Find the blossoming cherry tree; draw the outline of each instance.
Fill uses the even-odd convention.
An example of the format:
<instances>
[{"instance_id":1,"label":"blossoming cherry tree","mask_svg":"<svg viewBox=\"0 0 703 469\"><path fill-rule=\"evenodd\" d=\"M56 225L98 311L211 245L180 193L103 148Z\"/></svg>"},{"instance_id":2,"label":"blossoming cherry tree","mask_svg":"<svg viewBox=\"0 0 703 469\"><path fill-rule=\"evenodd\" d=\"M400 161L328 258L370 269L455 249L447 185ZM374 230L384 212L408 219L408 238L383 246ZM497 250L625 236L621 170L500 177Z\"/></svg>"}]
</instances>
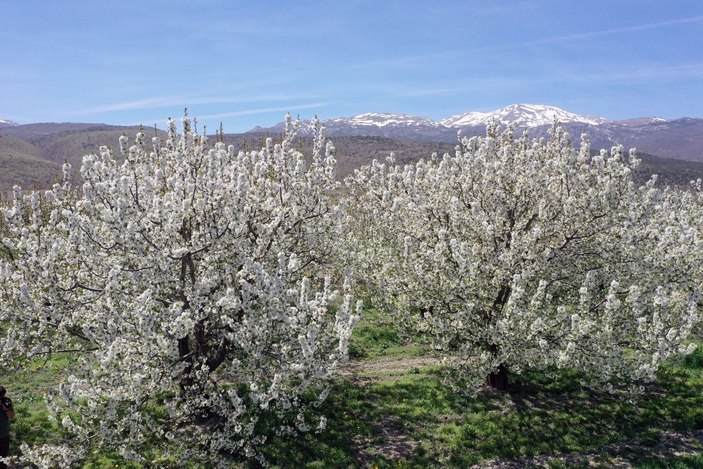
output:
<instances>
[{"instance_id":1,"label":"blossoming cherry tree","mask_svg":"<svg viewBox=\"0 0 703 469\"><path fill-rule=\"evenodd\" d=\"M456 152L402 167L393 160L364 167L349 179L356 256L360 271L368 273L368 284L393 315L410 330L430 336L446 361L459 369L469 391L474 391L487 376L492 386L506 389L509 372L566 367L583 371L590 385L606 388L615 382L636 384L653 379L661 361L674 354L691 352L687 340L698 319L698 298L702 282L701 193L655 186L656 178L637 188L631 176L640 162L633 153L626 157L621 146L592 155L585 135L579 150L574 148L567 133L555 125L548 139L515 138L512 127L502 131L492 124L484 137L462 138Z\"/></svg>"},{"instance_id":2,"label":"blossoming cherry tree","mask_svg":"<svg viewBox=\"0 0 703 469\"><path fill-rule=\"evenodd\" d=\"M286 133L278 145L268 138L260 151L240 152L195 133L186 115L180 136L172 119L165 142L155 136L149 149L141 131L131 145L126 137L119 138L120 154L101 146L99 154L85 156L80 171L83 183L76 191L68 182L70 167L65 164L66 182L45 193L21 194L17 188L13 205L3 211L8 230L2 242L5 259L0 267L0 318L3 324L0 353L3 366L20 366L34 356L70 349L79 352L80 365L48 399L50 409L72 437L61 445L22 448L29 460L39 464L65 467L95 448L115 449L126 457L150 464L187 459L217 464L242 453L253 457L265 434L283 434L325 427L325 420L313 410L328 395L326 380L347 357L347 345L356 317L352 310L349 279L343 280L336 241L343 233L339 206L329 198L336 188L334 148L317 131L312 158L307 158L292 145L296 127L288 116ZM333 286L345 284L341 295Z\"/></svg>"}]
</instances>

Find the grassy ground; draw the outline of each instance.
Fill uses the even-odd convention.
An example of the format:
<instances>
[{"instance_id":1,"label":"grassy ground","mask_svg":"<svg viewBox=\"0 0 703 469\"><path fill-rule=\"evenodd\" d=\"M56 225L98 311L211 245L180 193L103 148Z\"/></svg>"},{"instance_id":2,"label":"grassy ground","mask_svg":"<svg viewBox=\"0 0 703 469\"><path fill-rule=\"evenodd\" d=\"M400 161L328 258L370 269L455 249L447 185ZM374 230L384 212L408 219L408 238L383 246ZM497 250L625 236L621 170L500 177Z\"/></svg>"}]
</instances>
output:
<instances>
[{"instance_id":1,"label":"grassy ground","mask_svg":"<svg viewBox=\"0 0 703 469\"><path fill-rule=\"evenodd\" d=\"M644 398L634 405L615 398L580 389L576 376L566 373L555 383L539 373L515 377L509 393L484 392L474 399L457 395L442 381L439 365L423 353L425 348L405 345L390 326L380 324L378 318L371 316L359 325L352 340L352 351L361 357L351 364L352 374L344 373L326 404L330 419L330 430L322 435L307 435L296 441L276 441L267 448L271 461L286 461L277 467L376 467L381 468L472 467L594 467L695 468L703 466L703 346L682 362L669 364Z\"/></svg>"},{"instance_id":2,"label":"grassy ground","mask_svg":"<svg viewBox=\"0 0 703 469\"><path fill-rule=\"evenodd\" d=\"M267 458L278 468L385 468L470 467L507 468L536 467L564 468L579 467L634 467L643 469L666 468L703 468L703 346L683 361L669 364L661 373L659 381L649 387L648 394L635 405L581 389L575 376L564 373L557 382L537 373L514 378L510 393L482 392L475 398L461 397L442 381L439 363L427 353L427 347L408 344L372 311L356 329L351 346L352 361L335 383L333 392L323 406L328 418L328 431L321 434L307 434L293 440L272 438L264 449ZM68 355L37 364L32 369L10 377L6 385L15 398L17 418L13 425L15 441L40 442L48 435L58 435L58 429L47 421L42 398L43 390L54 383L72 362ZM86 467L127 467L117 457L102 454L87 463Z\"/></svg>"}]
</instances>

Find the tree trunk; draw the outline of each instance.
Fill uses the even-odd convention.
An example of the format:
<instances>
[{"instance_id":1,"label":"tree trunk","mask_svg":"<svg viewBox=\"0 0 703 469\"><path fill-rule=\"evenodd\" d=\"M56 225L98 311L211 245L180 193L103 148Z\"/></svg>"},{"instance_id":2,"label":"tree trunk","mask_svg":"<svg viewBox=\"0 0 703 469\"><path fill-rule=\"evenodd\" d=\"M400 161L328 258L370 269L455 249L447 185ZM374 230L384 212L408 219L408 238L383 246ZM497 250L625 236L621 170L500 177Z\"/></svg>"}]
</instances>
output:
<instances>
[{"instance_id":1,"label":"tree trunk","mask_svg":"<svg viewBox=\"0 0 703 469\"><path fill-rule=\"evenodd\" d=\"M491 387L500 391L507 391L508 385L508 369L502 362L498 367L497 372L490 373L487 379L487 384ZM511 286L504 284L501 288L493 303L489 320L493 322L499 317L504 305L508 302L512 292ZM488 349L492 354L494 358L502 356L499 352L500 348L497 344L489 343ZM511 214L510 218L512 226L514 221ZM508 238L507 247L510 248L510 240Z\"/></svg>"},{"instance_id":2,"label":"tree trunk","mask_svg":"<svg viewBox=\"0 0 703 469\"><path fill-rule=\"evenodd\" d=\"M492 373L488 375L487 380L487 384L491 387L500 391L507 391L508 385L508 371L505 365L501 364L498 368L497 372Z\"/></svg>"}]
</instances>

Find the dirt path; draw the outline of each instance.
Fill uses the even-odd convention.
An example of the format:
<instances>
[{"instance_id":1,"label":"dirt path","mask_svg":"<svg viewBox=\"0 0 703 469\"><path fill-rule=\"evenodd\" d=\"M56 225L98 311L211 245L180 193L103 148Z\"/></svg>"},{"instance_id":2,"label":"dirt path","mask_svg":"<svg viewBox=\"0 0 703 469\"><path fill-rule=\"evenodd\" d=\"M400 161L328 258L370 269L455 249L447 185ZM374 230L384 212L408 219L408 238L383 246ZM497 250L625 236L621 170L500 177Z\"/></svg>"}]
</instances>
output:
<instances>
[{"instance_id":1,"label":"dirt path","mask_svg":"<svg viewBox=\"0 0 703 469\"><path fill-rule=\"evenodd\" d=\"M399 377L411 373L413 369L417 369L430 366L439 366L441 363L440 359L433 357L380 357L368 360L351 360L343 365L339 371L340 375L356 383L361 383L371 381L386 379L395 375Z\"/></svg>"}]
</instances>

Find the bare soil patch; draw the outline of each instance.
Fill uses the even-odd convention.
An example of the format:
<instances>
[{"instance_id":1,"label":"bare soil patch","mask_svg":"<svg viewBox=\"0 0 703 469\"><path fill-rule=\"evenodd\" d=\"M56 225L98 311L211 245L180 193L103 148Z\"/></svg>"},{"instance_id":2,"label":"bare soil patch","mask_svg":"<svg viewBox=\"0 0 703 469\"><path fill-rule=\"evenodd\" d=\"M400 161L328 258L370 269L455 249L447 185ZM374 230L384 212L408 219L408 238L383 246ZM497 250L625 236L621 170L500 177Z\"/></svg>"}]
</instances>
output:
<instances>
[{"instance_id":1,"label":"bare soil patch","mask_svg":"<svg viewBox=\"0 0 703 469\"><path fill-rule=\"evenodd\" d=\"M414 449L420 443L412 440L405 435L401 423L397 417L388 416L375 425L373 429L373 437L367 438L360 438L355 441L357 459L366 465L370 463L376 456L381 455L393 461L400 461L409 459L412 455Z\"/></svg>"},{"instance_id":2,"label":"bare soil patch","mask_svg":"<svg viewBox=\"0 0 703 469\"><path fill-rule=\"evenodd\" d=\"M395 374L398 377L411 373L413 369L418 369L430 366L437 366L441 364L440 358L432 357L408 357L404 358L394 357L380 357L375 359L365 360L356 360L345 363L339 370L340 375L356 383L361 383L385 379L392 379Z\"/></svg>"}]
</instances>

